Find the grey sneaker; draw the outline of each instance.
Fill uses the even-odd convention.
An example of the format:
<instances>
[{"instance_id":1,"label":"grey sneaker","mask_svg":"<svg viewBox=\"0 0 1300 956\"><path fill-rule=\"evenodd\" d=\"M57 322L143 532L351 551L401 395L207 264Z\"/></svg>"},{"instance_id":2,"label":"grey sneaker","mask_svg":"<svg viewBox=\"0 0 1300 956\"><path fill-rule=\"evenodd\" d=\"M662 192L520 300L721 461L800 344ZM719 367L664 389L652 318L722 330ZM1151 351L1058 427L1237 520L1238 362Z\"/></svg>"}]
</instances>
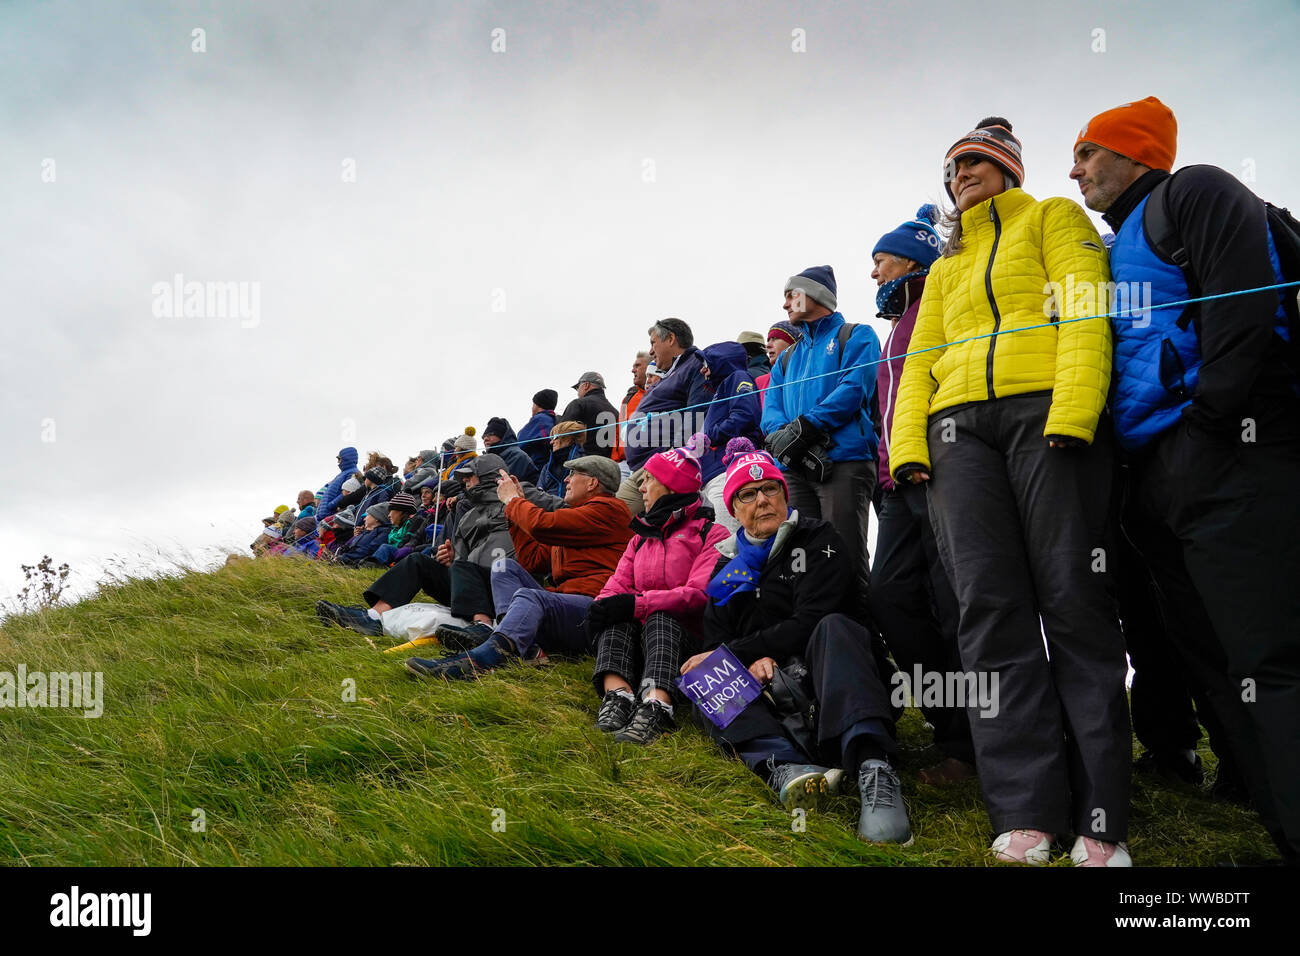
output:
<instances>
[{"instance_id":1,"label":"grey sneaker","mask_svg":"<svg viewBox=\"0 0 1300 956\"><path fill-rule=\"evenodd\" d=\"M595 724L601 730L612 734L622 730L631 720L636 710L637 700L629 693L623 693L612 689L604 695Z\"/></svg>"},{"instance_id":2,"label":"grey sneaker","mask_svg":"<svg viewBox=\"0 0 1300 956\"><path fill-rule=\"evenodd\" d=\"M861 800L861 811L858 829L859 838L869 842L911 844L913 837L902 797L899 777L885 760L869 759L862 763L859 773L859 788Z\"/></svg>"},{"instance_id":3,"label":"grey sneaker","mask_svg":"<svg viewBox=\"0 0 1300 956\"><path fill-rule=\"evenodd\" d=\"M781 804L789 811L796 809L819 809L824 798L830 791L826 780L827 768L815 765L776 764L773 758L769 758L770 777L769 781Z\"/></svg>"}]
</instances>

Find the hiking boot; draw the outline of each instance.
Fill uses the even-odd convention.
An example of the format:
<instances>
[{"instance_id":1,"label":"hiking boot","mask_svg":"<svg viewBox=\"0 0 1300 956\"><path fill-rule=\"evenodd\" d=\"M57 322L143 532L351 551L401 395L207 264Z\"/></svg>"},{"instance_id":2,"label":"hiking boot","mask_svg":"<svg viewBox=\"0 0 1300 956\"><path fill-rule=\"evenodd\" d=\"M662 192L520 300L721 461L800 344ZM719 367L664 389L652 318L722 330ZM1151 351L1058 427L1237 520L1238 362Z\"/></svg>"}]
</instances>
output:
<instances>
[{"instance_id":1,"label":"hiking boot","mask_svg":"<svg viewBox=\"0 0 1300 956\"><path fill-rule=\"evenodd\" d=\"M628 691L612 690L605 693L597 715L595 726L608 733L615 733L623 729L631 720L636 708L636 698Z\"/></svg>"},{"instance_id":2,"label":"hiking boot","mask_svg":"<svg viewBox=\"0 0 1300 956\"><path fill-rule=\"evenodd\" d=\"M953 757L949 757L930 767L921 770L918 775L920 781L932 786L946 786L976 777L976 771L973 765Z\"/></svg>"},{"instance_id":3,"label":"hiking boot","mask_svg":"<svg viewBox=\"0 0 1300 956\"><path fill-rule=\"evenodd\" d=\"M1126 843L1101 841L1079 835L1076 840L1070 854L1070 858L1076 867L1132 867L1132 861L1127 849Z\"/></svg>"},{"instance_id":4,"label":"hiking boot","mask_svg":"<svg viewBox=\"0 0 1300 956\"><path fill-rule=\"evenodd\" d=\"M378 636L383 633L380 621L370 617L367 608L356 606L351 607L331 604L327 602L317 602L317 614L325 620L328 613L333 622L344 628L351 629L359 633L370 636ZM322 605L326 605L326 609L322 609Z\"/></svg>"},{"instance_id":5,"label":"hiking boot","mask_svg":"<svg viewBox=\"0 0 1300 956\"><path fill-rule=\"evenodd\" d=\"M868 759L862 763L859 773L859 787L861 802L861 810L858 831L859 838L870 842L911 844L913 838L907 814L902 800L900 779L886 760Z\"/></svg>"},{"instance_id":6,"label":"hiking boot","mask_svg":"<svg viewBox=\"0 0 1300 956\"><path fill-rule=\"evenodd\" d=\"M481 645L493 633L493 629L489 624L479 622L463 626L447 624L439 625L435 630L434 635L442 645L450 650L461 652L469 651Z\"/></svg>"},{"instance_id":7,"label":"hiking boot","mask_svg":"<svg viewBox=\"0 0 1300 956\"><path fill-rule=\"evenodd\" d=\"M827 768L815 765L803 765L788 763L777 765L773 758L769 758L770 777L769 784L786 810L803 809L819 809L824 797L830 793L826 777Z\"/></svg>"},{"instance_id":8,"label":"hiking boot","mask_svg":"<svg viewBox=\"0 0 1300 956\"><path fill-rule=\"evenodd\" d=\"M1145 751L1134 763L1134 770L1139 773L1152 774L1169 783L1179 785L1200 786L1204 778L1201 758L1194 751L1171 750Z\"/></svg>"},{"instance_id":9,"label":"hiking boot","mask_svg":"<svg viewBox=\"0 0 1300 956\"><path fill-rule=\"evenodd\" d=\"M640 702L627 725L615 733L614 740L649 745L664 733L675 727L672 714L668 706L655 699L647 699Z\"/></svg>"},{"instance_id":10,"label":"hiking boot","mask_svg":"<svg viewBox=\"0 0 1300 956\"><path fill-rule=\"evenodd\" d=\"M1000 834L994 841L990 848L996 859L1002 862L1019 863L1035 866L1041 866L1050 862L1052 844L1056 836L1043 831L1028 829L1017 829Z\"/></svg>"}]
</instances>

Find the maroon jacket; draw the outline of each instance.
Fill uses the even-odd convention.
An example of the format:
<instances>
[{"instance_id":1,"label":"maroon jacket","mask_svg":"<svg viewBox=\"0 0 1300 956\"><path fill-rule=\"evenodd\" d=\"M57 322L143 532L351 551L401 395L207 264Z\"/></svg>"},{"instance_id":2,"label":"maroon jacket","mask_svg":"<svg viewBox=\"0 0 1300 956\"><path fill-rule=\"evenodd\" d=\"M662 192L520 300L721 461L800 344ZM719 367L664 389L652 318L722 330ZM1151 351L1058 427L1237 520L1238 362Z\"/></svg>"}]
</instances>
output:
<instances>
[{"instance_id":1,"label":"maroon jacket","mask_svg":"<svg viewBox=\"0 0 1300 956\"><path fill-rule=\"evenodd\" d=\"M886 491L893 490L895 485L890 473L889 462L889 441L898 389L906 356L918 314L925 277L919 277L907 283L911 302L887 338L882 349L882 360L877 367L876 393L879 401L883 425L883 431L878 444L878 479L881 487Z\"/></svg>"}]
</instances>

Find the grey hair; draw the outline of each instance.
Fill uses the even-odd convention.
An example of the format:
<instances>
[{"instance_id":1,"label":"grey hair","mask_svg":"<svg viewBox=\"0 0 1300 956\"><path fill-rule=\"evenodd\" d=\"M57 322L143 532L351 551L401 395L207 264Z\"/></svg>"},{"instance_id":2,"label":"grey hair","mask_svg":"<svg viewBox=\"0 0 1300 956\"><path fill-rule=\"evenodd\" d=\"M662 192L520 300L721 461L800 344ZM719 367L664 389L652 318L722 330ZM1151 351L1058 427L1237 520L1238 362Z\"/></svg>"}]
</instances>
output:
<instances>
[{"instance_id":1,"label":"grey hair","mask_svg":"<svg viewBox=\"0 0 1300 956\"><path fill-rule=\"evenodd\" d=\"M693 335L688 324L681 319L670 317L657 322L647 330L647 334L653 335L663 342L669 335L673 336L678 347L684 350L690 348L693 344Z\"/></svg>"}]
</instances>

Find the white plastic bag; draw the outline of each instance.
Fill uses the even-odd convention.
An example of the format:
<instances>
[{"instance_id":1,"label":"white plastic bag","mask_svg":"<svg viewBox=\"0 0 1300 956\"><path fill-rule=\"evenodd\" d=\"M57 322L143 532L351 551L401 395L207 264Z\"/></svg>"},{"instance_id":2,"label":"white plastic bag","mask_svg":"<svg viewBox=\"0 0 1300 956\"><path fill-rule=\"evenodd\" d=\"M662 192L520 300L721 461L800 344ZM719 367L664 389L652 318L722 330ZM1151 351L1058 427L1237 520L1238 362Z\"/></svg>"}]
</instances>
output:
<instances>
[{"instance_id":1,"label":"white plastic bag","mask_svg":"<svg viewBox=\"0 0 1300 956\"><path fill-rule=\"evenodd\" d=\"M467 626L469 622L453 615L446 606L422 602L409 604L394 608L381 614L381 625L385 634L393 638L410 641L423 637L431 636L438 627L445 624L460 626Z\"/></svg>"}]
</instances>

